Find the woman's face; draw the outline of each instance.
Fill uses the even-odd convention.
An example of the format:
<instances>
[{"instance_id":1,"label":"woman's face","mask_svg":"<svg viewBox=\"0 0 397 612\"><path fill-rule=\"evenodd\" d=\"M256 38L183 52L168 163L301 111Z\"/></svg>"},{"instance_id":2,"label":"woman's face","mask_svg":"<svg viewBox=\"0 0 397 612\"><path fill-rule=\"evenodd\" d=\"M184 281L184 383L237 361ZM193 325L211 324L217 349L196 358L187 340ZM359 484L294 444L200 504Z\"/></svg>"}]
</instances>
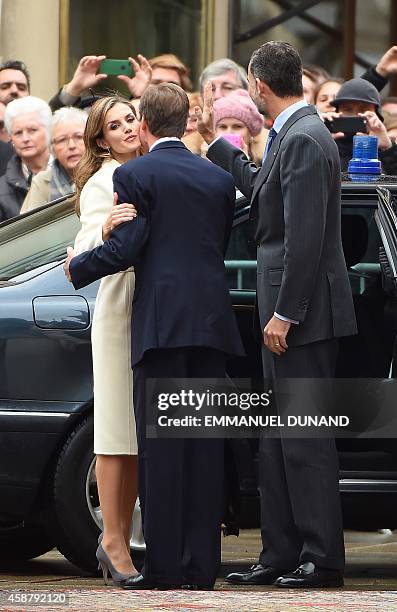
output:
<instances>
[{"instance_id":1,"label":"woman's face","mask_svg":"<svg viewBox=\"0 0 397 612\"><path fill-rule=\"evenodd\" d=\"M121 103L117 103L105 115L103 130L103 138L98 140L98 145L110 149L112 155L119 161L125 161L134 156L133 154L140 148L141 144L138 133L139 131L139 122L128 105Z\"/></svg>"},{"instance_id":2,"label":"woman's face","mask_svg":"<svg viewBox=\"0 0 397 612\"><path fill-rule=\"evenodd\" d=\"M250 133L248 128L245 123L235 118L224 118L219 121L216 126L216 134L221 135L226 133L233 134L237 134L241 136L246 144L248 145L250 141Z\"/></svg>"},{"instance_id":3,"label":"woman's face","mask_svg":"<svg viewBox=\"0 0 397 612\"><path fill-rule=\"evenodd\" d=\"M54 126L52 133L52 143L54 156L69 175L71 175L81 158L85 150L84 141L84 126L81 122L69 121L64 121Z\"/></svg>"},{"instance_id":4,"label":"woman's face","mask_svg":"<svg viewBox=\"0 0 397 612\"><path fill-rule=\"evenodd\" d=\"M32 159L43 154L48 148L48 136L45 128L39 119L36 113L31 113L16 117L12 123L12 131L11 140L14 146L15 151L22 160L28 162Z\"/></svg>"},{"instance_id":5,"label":"woman's face","mask_svg":"<svg viewBox=\"0 0 397 612\"><path fill-rule=\"evenodd\" d=\"M335 98L336 95L341 87L341 83L330 81L323 84L318 91L316 101L316 106L317 110L321 113L331 112L336 110L334 106L331 105L331 103Z\"/></svg>"},{"instance_id":6,"label":"woman's face","mask_svg":"<svg viewBox=\"0 0 397 612\"><path fill-rule=\"evenodd\" d=\"M184 136L185 135L198 131L197 130L198 120L193 107L193 108L189 109L189 113L186 128Z\"/></svg>"}]
</instances>

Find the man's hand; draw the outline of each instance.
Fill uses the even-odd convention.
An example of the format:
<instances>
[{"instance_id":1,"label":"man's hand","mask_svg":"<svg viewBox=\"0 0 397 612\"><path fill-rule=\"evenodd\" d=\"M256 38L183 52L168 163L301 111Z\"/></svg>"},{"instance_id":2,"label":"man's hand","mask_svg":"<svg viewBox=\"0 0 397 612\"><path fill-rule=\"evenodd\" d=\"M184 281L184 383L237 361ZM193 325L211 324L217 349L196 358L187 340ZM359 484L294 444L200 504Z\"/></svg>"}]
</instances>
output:
<instances>
[{"instance_id":1,"label":"man's hand","mask_svg":"<svg viewBox=\"0 0 397 612\"><path fill-rule=\"evenodd\" d=\"M72 282L70 271L69 269L71 260L77 255L72 247L67 247L67 257L65 261L63 266L65 275L69 281L70 282Z\"/></svg>"},{"instance_id":2,"label":"man's hand","mask_svg":"<svg viewBox=\"0 0 397 612\"><path fill-rule=\"evenodd\" d=\"M368 134L378 137L378 144L380 150L387 150L392 146L392 142L388 134L385 126L376 113L372 111L367 111L358 115L366 118Z\"/></svg>"},{"instance_id":3,"label":"man's hand","mask_svg":"<svg viewBox=\"0 0 397 612\"><path fill-rule=\"evenodd\" d=\"M213 103L214 102L213 98L212 83L208 81L204 84L203 97L203 111L198 105L193 109L198 120L197 127L198 131L206 142L209 144L214 140L216 136L214 126Z\"/></svg>"},{"instance_id":4,"label":"man's hand","mask_svg":"<svg viewBox=\"0 0 397 612\"><path fill-rule=\"evenodd\" d=\"M387 78L391 75L397 73L397 46L392 46L381 58L375 68L378 73L385 78Z\"/></svg>"},{"instance_id":5,"label":"man's hand","mask_svg":"<svg viewBox=\"0 0 397 612\"><path fill-rule=\"evenodd\" d=\"M286 338L290 328L291 323L277 318L276 316L273 316L263 330L263 337L265 346L272 352L280 356L283 353L288 349Z\"/></svg>"},{"instance_id":6,"label":"man's hand","mask_svg":"<svg viewBox=\"0 0 397 612\"><path fill-rule=\"evenodd\" d=\"M64 86L65 91L71 95L77 97L81 95L81 93L87 89L95 86L102 81L107 78L108 74L97 74L100 64L106 57L105 55L97 56L91 55L93 56L84 56L80 61L78 65L71 81Z\"/></svg>"},{"instance_id":7,"label":"man's hand","mask_svg":"<svg viewBox=\"0 0 397 612\"><path fill-rule=\"evenodd\" d=\"M108 239L112 231L119 225L125 222L134 220L137 215L137 211L134 205L127 203L117 204L118 200L118 195L115 191L114 195L112 208L110 213L108 217L102 227L102 237L104 241Z\"/></svg>"},{"instance_id":8,"label":"man's hand","mask_svg":"<svg viewBox=\"0 0 397 612\"><path fill-rule=\"evenodd\" d=\"M118 79L125 83L129 91L134 98L140 98L150 84L152 76L152 68L146 58L142 55L138 53L137 57L138 61L131 57L128 58L130 63L131 64L135 74L132 78L125 75L118 75Z\"/></svg>"}]
</instances>

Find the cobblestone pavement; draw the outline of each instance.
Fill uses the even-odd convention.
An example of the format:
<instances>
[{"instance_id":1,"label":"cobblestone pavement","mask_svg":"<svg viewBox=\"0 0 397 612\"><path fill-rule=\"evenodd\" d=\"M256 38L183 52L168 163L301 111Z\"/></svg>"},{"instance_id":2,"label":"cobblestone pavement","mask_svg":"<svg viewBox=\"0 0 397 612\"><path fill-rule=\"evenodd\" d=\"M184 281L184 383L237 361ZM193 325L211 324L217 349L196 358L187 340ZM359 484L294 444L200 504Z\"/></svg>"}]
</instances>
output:
<instances>
[{"instance_id":1,"label":"cobblestone pavement","mask_svg":"<svg viewBox=\"0 0 397 612\"><path fill-rule=\"evenodd\" d=\"M265 610L283 612L308 611L393 611L397 610L397 532L374 533L346 532L347 566L344 589L307 591L277 589L273 587L232 587L224 582L224 576L235 569L247 567L256 561L260 543L259 530L244 530L239 538L231 537L223 539L223 556L222 571L214 592L154 591L126 592L103 584L102 579L84 575L54 550L38 559L14 567L0 570L0 610L47 611L66 609L70 611L111 610L150 610L209 611L213 610L248 611ZM15 602L15 595L25 595L25 599L31 593L47 598L46 603L34 606ZM68 604L61 607L52 605L47 599L57 593L68 599Z\"/></svg>"}]
</instances>

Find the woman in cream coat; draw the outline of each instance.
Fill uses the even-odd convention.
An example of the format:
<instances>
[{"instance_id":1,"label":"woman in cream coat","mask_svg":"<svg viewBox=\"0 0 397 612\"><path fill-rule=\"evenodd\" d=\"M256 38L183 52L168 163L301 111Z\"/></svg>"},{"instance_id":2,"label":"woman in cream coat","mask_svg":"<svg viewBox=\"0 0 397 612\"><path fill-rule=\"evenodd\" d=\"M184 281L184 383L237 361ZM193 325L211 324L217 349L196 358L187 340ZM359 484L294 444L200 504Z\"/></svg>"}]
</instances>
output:
<instances>
[{"instance_id":1,"label":"woman in cream coat","mask_svg":"<svg viewBox=\"0 0 397 612\"><path fill-rule=\"evenodd\" d=\"M98 549L97 555L105 575L109 569L115 584L121 584L124 578L136 572L130 557L129 545L132 516L137 494L137 446L132 398L131 343L131 312L134 287L134 271L130 269L102 279L96 301L92 327L92 347L94 382L94 451L97 455L96 468L97 481L104 528L102 541ZM91 109L84 136L86 150L76 172L76 207L82 226L76 238L75 249L78 253L91 249L100 244L119 223L132 220L137 213L131 204L117 204L117 194L113 194L112 176L116 167L137 155L140 147L138 132L139 126L133 106L126 100L112 95L97 101Z\"/></svg>"}]
</instances>

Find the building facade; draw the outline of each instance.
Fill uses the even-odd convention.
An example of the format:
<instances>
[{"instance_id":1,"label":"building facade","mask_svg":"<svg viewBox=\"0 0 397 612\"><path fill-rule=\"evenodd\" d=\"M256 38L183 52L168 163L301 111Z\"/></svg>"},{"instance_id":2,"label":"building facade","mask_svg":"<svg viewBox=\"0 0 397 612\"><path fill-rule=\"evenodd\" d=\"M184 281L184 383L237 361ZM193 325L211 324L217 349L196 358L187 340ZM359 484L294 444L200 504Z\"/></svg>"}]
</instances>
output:
<instances>
[{"instance_id":1,"label":"building facade","mask_svg":"<svg viewBox=\"0 0 397 612\"><path fill-rule=\"evenodd\" d=\"M0 0L1 12L1 33L0 54L2 59L21 59L28 65L32 78L32 93L48 100L59 87L70 79L80 58L89 54L105 54L110 58L123 58L140 53L150 57L167 52L176 53L190 68L194 84L203 67L211 60L227 56L231 57L246 67L252 50L267 40L281 39L293 43L302 54L305 63L320 64L333 74L348 78L361 72L363 68L376 61L397 37L397 2L390 0L115 0L111 3L107 0ZM120 87L120 81L109 80L108 89Z\"/></svg>"}]
</instances>

